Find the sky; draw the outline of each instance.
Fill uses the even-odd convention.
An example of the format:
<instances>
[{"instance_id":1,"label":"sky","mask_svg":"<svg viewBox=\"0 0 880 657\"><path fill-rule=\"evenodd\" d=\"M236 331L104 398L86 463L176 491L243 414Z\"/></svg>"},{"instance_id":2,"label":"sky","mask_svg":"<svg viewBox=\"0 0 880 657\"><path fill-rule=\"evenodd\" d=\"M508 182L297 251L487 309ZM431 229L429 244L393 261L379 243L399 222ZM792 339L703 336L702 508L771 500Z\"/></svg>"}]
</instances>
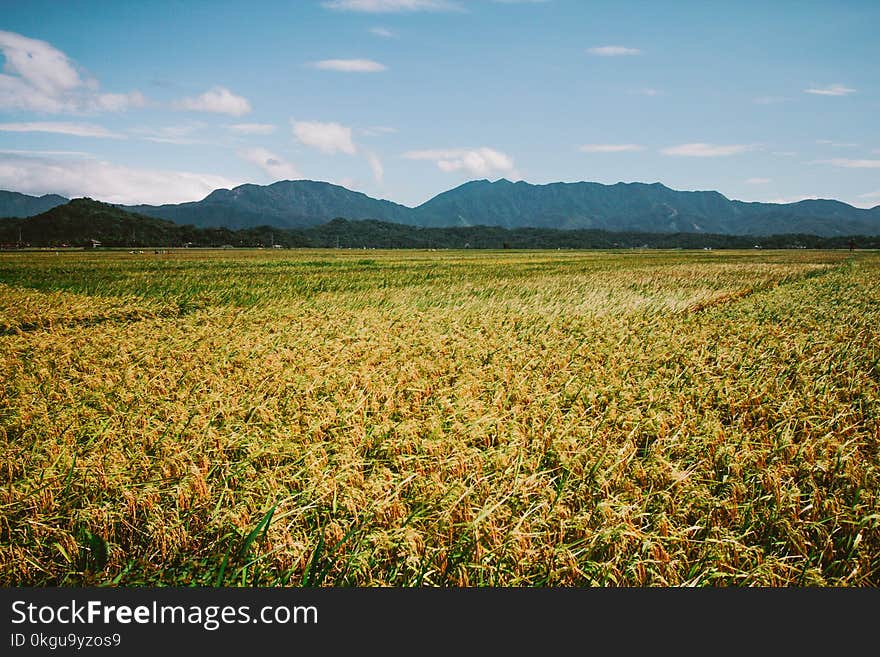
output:
<instances>
[{"instance_id":1,"label":"sky","mask_svg":"<svg viewBox=\"0 0 880 657\"><path fill-rule=\"evenodd\" d=\"M155 0L149 2L0 0L0 189L38 195L53 193L117 203L174 203L199 200L215 189L293 179L323 180L412 207L468 180L505 178L539 184L561 181L658 182L679 190L717 190L733 200L781 202L830 197L864 208L880 204L880 1L607 2L580 0L299 0L250 2Z\"/></svg>"}]
</instances>

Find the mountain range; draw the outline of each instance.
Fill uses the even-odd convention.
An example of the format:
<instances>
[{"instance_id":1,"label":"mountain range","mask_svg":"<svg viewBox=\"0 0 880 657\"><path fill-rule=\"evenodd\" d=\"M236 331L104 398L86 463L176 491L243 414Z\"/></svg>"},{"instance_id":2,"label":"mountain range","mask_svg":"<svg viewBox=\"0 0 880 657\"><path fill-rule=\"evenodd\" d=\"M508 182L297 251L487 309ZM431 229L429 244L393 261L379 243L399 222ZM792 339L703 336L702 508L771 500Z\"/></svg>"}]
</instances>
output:
<instances>
[{"instance_id":1,"label":"mountain range","mask_svg":"<svg viewBox=\"0 0 880 657\"><path fill-rule=\"evenodd\" d=\"M498 179L470 181L414 207L378 199L326 182L305 180L281 181L265 186L246 184L230 189L217 189L200 201L177 204L118 206L128 211L195 227L223 227L233 230L267 226L300 229L323 224L340 217L350 220L371 220L431 228L485 226L517 228L585 229L624 232L750 235L808 234L826 237L846 235L880 235L880 206L864 210L836 200L807 200L786 204L734 201L715 191L677 191L658 183L620 183L609 185L591 182L535 184ZM0 217L24 217L36 215L69 201L58 195L35 197L0 190Z\"/></svg>"},{"instance_id":2,"label":"mountain range","mask_svg":"<svg viewBox=\"0 0 880 657\"><path fill-rule=\"evenodd\" d=\"M54 194L49 194L38 197L10 191L0 190L0 217L26 217L38 215L60 205L67 203L70 199Z\"/></svg>"},{"instance_id":3,"label":"mountain range","mask_svg":"<svg viewBox=\"0 0 880 657\"><path fill-rule=\"evenodd\" d=\"M704 233L651 233L622 231L612 232L597 229L507 228L496 226L425 227L367 219L351 220L340 218L304 228L280 228L266 225L234 230L224 227L197 227L190 224L180 224L132 212L88 198L77 198L33 217L0 219L0 248L106 247L136 249L149 248L224 247L327 248L506 249L704 248L804 248L835 249L851 247L880 249L880 237L823 237L793 234L770 236L723 235Z\"/></svg>"}]
</instances>

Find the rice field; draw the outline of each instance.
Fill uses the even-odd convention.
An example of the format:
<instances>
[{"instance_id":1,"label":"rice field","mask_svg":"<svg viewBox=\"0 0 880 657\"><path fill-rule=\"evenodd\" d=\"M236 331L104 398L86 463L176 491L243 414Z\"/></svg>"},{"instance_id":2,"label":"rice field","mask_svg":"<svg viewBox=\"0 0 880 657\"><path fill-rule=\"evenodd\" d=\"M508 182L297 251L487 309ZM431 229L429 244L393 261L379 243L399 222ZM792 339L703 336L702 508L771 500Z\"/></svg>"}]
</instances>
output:
<instances>
[{"instance_id":1,"label":"rice field","mask_svg":"<svg viewBox=\"0 0 880 657\"><path fill-rule=\"evenodd\" d=\"M7 586L698 586L877 586L880 582L880 253L827 251L564 251L178 250L166 252L0 252L0 584Z\"/></svg>"}]
</instances>

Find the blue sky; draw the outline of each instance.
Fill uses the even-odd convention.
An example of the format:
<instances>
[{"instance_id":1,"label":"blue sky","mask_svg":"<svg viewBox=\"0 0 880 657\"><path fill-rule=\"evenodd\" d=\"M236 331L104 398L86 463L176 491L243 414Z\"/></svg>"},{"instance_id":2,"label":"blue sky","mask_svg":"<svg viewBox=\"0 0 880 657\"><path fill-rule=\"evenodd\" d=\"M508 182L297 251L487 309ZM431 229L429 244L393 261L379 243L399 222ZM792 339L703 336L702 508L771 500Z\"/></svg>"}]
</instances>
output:
<instances>
[{"instance_id":1,"label":"blue sky","mask_svg":"<svg viewBox=\"0 0 880 657\"><path fill-rule=\"evenodd\" d=\"M378 0L76 2L0 1L0 188L31 194L56 193L122 203L198 201L215 188L299 178L328 181L412 206L467 180L507 178L540 184L557 181L660 182L678 190L715 189L735 199L785 202L808 198L834 198L866 208L880 204L880 2L588 2L584 0Z\"/></svg>"}]
</instances>

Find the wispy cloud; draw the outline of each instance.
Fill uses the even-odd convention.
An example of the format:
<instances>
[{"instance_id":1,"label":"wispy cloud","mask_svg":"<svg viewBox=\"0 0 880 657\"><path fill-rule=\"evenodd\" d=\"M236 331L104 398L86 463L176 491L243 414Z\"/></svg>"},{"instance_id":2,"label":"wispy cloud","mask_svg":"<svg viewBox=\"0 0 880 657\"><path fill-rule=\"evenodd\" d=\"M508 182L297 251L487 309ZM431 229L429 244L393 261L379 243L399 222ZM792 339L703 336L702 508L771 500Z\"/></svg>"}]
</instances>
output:
<instances>
[{"instance_id":1,"label":"wispy cloud","mask_svg":"<svg viewBox=\"0 0 880 657\"><path fill-rule=\"evenodd\" d=\"M367 160L376 182L381 185L384 181L384 167L379 157L375 153L369 152L366 155Z\"/></svg>"},{"instance_id":2,"label":"wispy cloud","mask_svg":"<svg viewBox=\"0 0 880 657\"><path fill-rule=\"evenodd\" d=\"M69 135L81 137L112 138L118 139L125 138L125 135L110 131L103 127L98 125L87 123L49 122L24 122L20 123L0 123L0 132L38 132Z\"/></svg>"},{"instance_id":3,"label":"wispy cloud","mask_svg":"<svg viewBox=\"0 0 880 657\"><path fill-rule=\"evenodd\" d=\"M0 149L0 154L15 155L21 155L37 157L42 156L59 157L93 158L94 154L82 151L43 150L9 149Z\"/></svg>"},{"instance_id":4,"label":"wispy cloud","mask_svg":"<svg viewBox=\"0 0 880 657\"><path fill-rule=\"evenodd\" d=\"M459 3L446 0L329 0L322 3L323 7L333 10L368 13L388 13L430 11L436 12L449 11L462 11L463 7Z\"/></svg>"},{"instance_id":5,"label":"wispy cloud","mask_svg":"<svg viewBox=\"0 0 880 657\"><path fill-rule=\"evenodd\" d=\"M254 148L243 150L238 152L239 157L261 168L274 181L300 179L301 175L294 165L275 154L264 148Z\"/></svg>"},{"instance_id":6,"label":"wispy cloud","mask_svg":"<svg viewBox=\"0 0 880 657\"><path fill-rule=\"evenodd\" d=\"M872 199L880 199L880 190L877 191L859 195L859 198Z\"/></svg>"},{"instance_id":7,"label":"wispy cloud","mask_svg":"<svg viewBox=\"0 0 880 657\"><path fill-rule=\"evenodd\" d=\"M204 140L195 138L194 139L193 134L206 127L207 124L200 122L194 122L181 125L177 125L143 128L135 128L130 131L132 135L139 137L144 140L159 143L182 145L188 145L209 143Z\"/></svg>"},{"instance_id":8,"label":"wispy cloud","mask_svg":"<svg viewBox=\"0 0 880 657\"><path fill-rule=\"evenodd\" d=\"M639 95L652 97L660 95L664 92L661 90L653 88L642 88L640 89L631 90L629 93L633 95Z\"/></svg>"},{"instance_id":9,"label":"wispy cloud","mask_svg":"<svg viewBox=\"0 0 880 657\"><path fill-rule=\"evenodd\" d=\"M243 116L251 111L250 103L243 97L236 95L226 88L221 86L217 86L196 97L183 98L173 103L173 108L181 110L226 114L234 116Z\"/></svg>"},{"instance_id":10,"label":"wispy cloud","mask_svg":"<svg viewBox=\"0 0 880 657\"><path fill-rule=\"evenodd\" d=\"M291 127L296 138L305 145L329 154L340 152L348 154L356 154L356 147L352 139L350 128L334 122L298 121L291 119Z\"/></svg>"},{"instance_id":11,"label":"wispy cloud","mask_svg":"<svg viewBox=\"0 0 880 657\"><path fill-rule=\"evenodd\" d=\"M773 181L770 178L754 177L753 178L749 178L744 181L745 184L752 185L759 185L768 184Z\"/></svg>"},{"instance_id":12,"label":"wispy cloud","mask_svg":"<svg viewBox=\"0 0 880 657\"><path fill-rule=\"evenodd\" d=\"M330 59L313 62L310 66L323 70L329 70L343 72L369 73L380 72L387 70L386 66L376 61L365 59Z\"/></svg>"},{"instance_id":13,"label":"wispy cloud","mask_svg":"<svg viewBox=\"0 0 880 657\"><path fill-rule=\"evenodd\" d=\"M666 148L661 151L664 154L669 155L691 157L715 157L726 156L743 153L754 149L756 146L743 144L724 145L720 145L704 143L688 143Z\"/></svg>"},{"instance_id":14,"label":"wispy cloud","mask_svg":"<svg viewBox=\"0 0 880 657\"><path fill-rule=\"evenodd\" d=\"M395 38L397 35L389 29L379 26L370 28L369 32L375 36L383 38Z\"/></svg>"},{"instance_id":15,"label":"wispy cloud","mask_svg":"<svg viewBox=\"0 0 880 657\"><path fill-rule=\"evenodd\" d=\"M817 95L834 96L843 96L854 93L858 90L839 84L833 84L825 87L814 87L803 90L805 93Z\"/></svg>"},{"instance_id":16,"label":"wispy cloud","mask_svg":"<svg viewBox=\"0 0 880 657\"><path fill-rule=\"evenodd\" d=\"M761 105L765 105L774 104L785 102L790 99L782 96L771 96L767 95L754 98L753 103Z\"/></svg>"},{"instance_id":17,"label":"wispy cloud","mask_svg":"<svg viewBox=\"0 0 880 657\"><path fill-rule=\"evenodd\" d=\"M848 168L867 168L871 169L880 168L880 159L860 159L838 158L830 158L832 159L816 160L809 162L809 164L828 164L839 167Z\"/></svg>"},{"instance_id":18,"label":"wispy cloud","mask_svg":"<svg viewBox=\"0 0 880 657\"><path fill-rule=\"evenodd\" d=\"M218 175L182 171L133 168L95 159L63 159L47 157L7 155L0 157L0 188L38 195L54 192L71 198L85 196L111 203L131 204L146 203L152 204L175 203L199 200L217 188L228 188L240 183Z\"/></svg>"},{"instance_id":19,"label":"wispy cloud","mask_svg":"<svg viewBox=\"0 0 880 657\"><path fill-rule=\"evenodd\" d=\"M639 49L615 45L611 45L607 46L590 47L587 52L594 55L606 57L621 56L630 56L642 54L640 49Z\"/></svg>"},{"instance_id":20,"label":"wispy cloud","mask_svg":"<svg viewBox=\"0 0 880 657\"><path fill-rule=\"evenodd\" d=\"M5 58L4 73L0 75L0 109L26 110L50 113L85 113L107 111L117 112L145 105L147 101L139 91L124 93L103 93L99 91L100 83L94 79L83 79L70 59L62 52L47 42L29 38L14 32L0 31L0 50Z\"/></svg>"},{"instance_id":21,"label":"wispy cloud","mask_svg":"<svg viewBox=\"0 0 880 657\"><path fill-rule=\"evenodd\" d=\"M580 151L588 153L610 153L633 152L644 150L644 146L637 144L586 144L579 147Z\"/></svg>"},{"instance_id":22,"label":"wispy cloud","mask_svg":"<svg viewBox=\"0 0 880 657\"><path fill-rule=\"evenodd\" d=\"M837 148L847 148L858 147L860 144L849 142L839 142L831 140L822 139L820 140L816 140L816 144L831 146Z\"/></svg>"},{"instance_id":23,"label":"wispy cloud","mask_svg":"<svg viewBox=\"0 0 880 657\"><path fill-rule=\"evenodd\" d=\"M247 123L227 125L228 129L234 133L242 135L268 135L274 133L276 129L276 126L272 124Z\"/></svg>"},{"instance_id":24,"label":"wispy cloud","mask_svg":"<svg viewBox=\"0 0 880 657\"><path fill-rule=\"evenodd\" d=\"M487 176L497 173L517 177L513 161L507 154L487 147L472 149L467 148L451 149L434 149L409 151L403 154L404 158L414 160L426 160L435 162L436 166L444 172L464 171L475 176Z\"/></svg>"},{"instance_id":25,"label":"wispy cloud","mask_svg":"<svg viewBox=\"0 0 880 657\"><path fill-rule=\"evenodd\" d=\"M85 111L100 111L121 112L133 108L137 108L144 107L147 103L146 98L138 91L126 93L100 93L92 96L86 100L83 106Z\"/></svg>"}]
</instances>

